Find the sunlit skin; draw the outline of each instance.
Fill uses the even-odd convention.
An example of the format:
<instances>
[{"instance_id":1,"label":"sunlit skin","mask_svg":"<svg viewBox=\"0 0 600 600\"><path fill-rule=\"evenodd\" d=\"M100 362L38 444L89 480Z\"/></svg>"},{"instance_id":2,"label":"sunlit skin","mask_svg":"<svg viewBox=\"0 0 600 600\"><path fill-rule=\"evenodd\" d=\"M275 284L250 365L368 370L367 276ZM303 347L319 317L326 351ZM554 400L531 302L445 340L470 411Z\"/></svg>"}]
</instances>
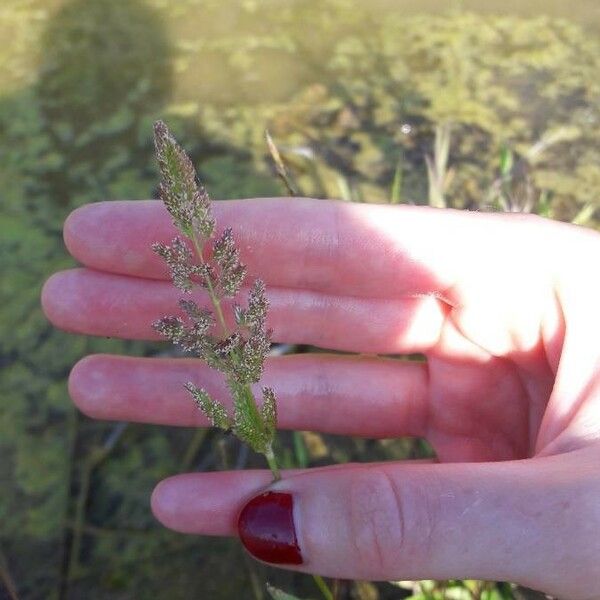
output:
<instances>
[{"instance_id":1,"label":"sunlit skin","mask_svg":"<svg viewBox=\"0 0 600 600\"><path fill-rule=\"evenodd\" d=\"M370 437L422 436L434 447L438 461L343 465L288 473L270 488L294 495L294 519L304 563L294 569L357 580L474 578L515 581L560 597L582 599L600 597L600 234L533 216L472 213L416 207L382 206L287 198L217 202L213 208L219 228L232 227L251 277L264 278L271 304L269 322L276 342L312 344L327 349L354 352L357 356L318 354L270 358L262 381L278 394L280 427ZM156 339L151 321L173 312L181 292L172 287L162 262L150 249L152 242L168 242L177 233L159 201L101 203L77 209L64 224L67 249L84 267L55 274L45 285L42 300L47 317L59 328L78 333L136 339ZM228 400L221 377L193 359L148 359L100 355L85 358L73 367L69 391L80 410L94 418L195 426L207 425L181 385L190 379L224 402ZM236 518L244 504L271 483L268 470L177 475L158 484L151 501L155 516L168 527L183 532L210 535L236 535ZM375 355L424 353L427 362L406 362Z\"/></svg>"}]
</instances>

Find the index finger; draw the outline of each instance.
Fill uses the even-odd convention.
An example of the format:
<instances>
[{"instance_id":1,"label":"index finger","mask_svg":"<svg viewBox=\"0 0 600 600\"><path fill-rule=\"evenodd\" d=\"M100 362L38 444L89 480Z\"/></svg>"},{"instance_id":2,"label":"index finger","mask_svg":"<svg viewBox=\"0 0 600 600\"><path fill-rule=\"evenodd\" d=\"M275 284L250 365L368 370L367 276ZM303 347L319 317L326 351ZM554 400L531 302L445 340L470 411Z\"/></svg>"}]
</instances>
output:
<instances>
[{"instance_id":1,"label":"index finger","mask_svg":"<svg viewBox=\"0 0 600 600\"><path fill-rule=\"evenodd\" d=\"M490 258L489 249L494 247L494 240L506 244L506 222L501 216L412 206L362 205L302 198L265 198L214 202L213 209L219 227L232 227L240 248L243 262L247 264L251 274L258 275L269 285L288 288L307 289L343 295L390 298L405 295L440 294L453 287L461 271L482 265L489 270ZM151 250L151 243L170 241L177 233L161 201L113 201L88 205L73 211L65 225L65 242L72 255L86 266L108 272L157 279L169 278L163 263ZM512 243L518 236L512 218L510 234Z\"/></svg>"}]
</instances>

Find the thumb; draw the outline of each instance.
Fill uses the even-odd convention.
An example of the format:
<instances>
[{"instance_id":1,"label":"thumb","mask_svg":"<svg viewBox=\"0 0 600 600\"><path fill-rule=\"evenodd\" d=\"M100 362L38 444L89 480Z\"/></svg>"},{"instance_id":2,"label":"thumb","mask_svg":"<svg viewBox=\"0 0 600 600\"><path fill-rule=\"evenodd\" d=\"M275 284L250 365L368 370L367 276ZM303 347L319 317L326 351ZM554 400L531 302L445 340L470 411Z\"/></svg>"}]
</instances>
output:
<instances>
[{"instance_id":1,"label":"thumb","mask_svg":"<svg viewBox=\"0 0 600 600\"><path fill-rule=\"evenodd\" d=\"M577 597L579 590L568 583L597 575L600 544L588 519L580 511L597 505L598 485L589 486L589 478L581 477L582 462L573 463L568 455L499 463L350 465L332 470L308 471L273 484L266 492L250 500L241 511L238 524L241 539L251 554L262 560L332 577L373 580L464 578L513 581L560 596Z\"/></svg>"}]
</instances>

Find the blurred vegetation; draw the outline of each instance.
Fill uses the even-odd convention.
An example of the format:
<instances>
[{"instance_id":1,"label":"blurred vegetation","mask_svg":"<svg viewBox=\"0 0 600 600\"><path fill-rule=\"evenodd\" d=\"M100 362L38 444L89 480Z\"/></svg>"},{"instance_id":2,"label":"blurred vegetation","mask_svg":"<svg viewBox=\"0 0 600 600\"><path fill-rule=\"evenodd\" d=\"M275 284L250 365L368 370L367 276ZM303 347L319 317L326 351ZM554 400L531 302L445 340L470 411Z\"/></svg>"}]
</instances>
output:
<instances>
[{"instance_id":1,"label":"blurred vegetation","mask_svg":"<svg viewBox=\"0 0 600 600\"><path fill-rule=\"evenodd\" d=\"M152 155L151 124L157 116L166 120L191 154L214 198L287 194L264 140L268 128L293 179L304 194L373 202L413 202L472 209L525 210L598 228L600 203L600 43L594 29L556 18L480 15L458 11L432 15L388 11L371 11L351 0L274 2L205 0L47 0L4 0L0 9L0 204L0 248L4 270L0 285L0 482L0 597L39 598L265 598L264 580L304 597L317 595L309 579L256 565L244 557L236 542L180 536L163 530L151 517L148 498L159 478L186 469L214 469L261 464L232 438L184 429L93 422L77 414L67 398L66 379L71 366L84 354L98 351L146 355L162 351L155 345L71 336L52 329L39 310L40 285L52 272L71 264L61 244L61 224L68 213L80 204L107 199L152 197L158 178ZM420 440L365 440L287 433L281 436L288 464L312 465L353 460L380 460L422 455L428 448ZM340 598L510 598L524 593L507 586L469 582L403 583L396 586L358 583L340 587ZM242 565L237 578L231 576L231 564Z\"/></svg>"}]
</instances>

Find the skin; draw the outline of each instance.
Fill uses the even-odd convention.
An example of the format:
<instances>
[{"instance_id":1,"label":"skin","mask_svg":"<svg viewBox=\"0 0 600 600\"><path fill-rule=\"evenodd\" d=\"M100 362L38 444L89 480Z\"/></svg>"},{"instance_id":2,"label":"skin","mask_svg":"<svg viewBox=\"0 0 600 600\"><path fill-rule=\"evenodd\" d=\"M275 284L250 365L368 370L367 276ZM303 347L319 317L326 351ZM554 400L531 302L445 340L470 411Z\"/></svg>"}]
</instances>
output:
<instances>
[{"instance_id":1,"label":"skin","mask_svg":"<svg viewBox=\"0 0 600 600\"><path fill-rule=\"evenodd\" d=\"M236 518L246 501L267 487L294 495L294 520L305 564L293 569L335 577L372 580L474 578L515 581L565 599L600 598L600 279L600 236L595 232L533 216L486 214L426 208L361 205L306 199L258 199L215 203L214 212L219 227L231 226L251 275L265 279L271 304L269 322L275 341L312 344L328 349L355 352L356 356L319 354L269 358L263 381L278 391L280 427L369 437L424 436L434 447L438 460L345 465L285 473L283 481L270 485L269 471L193 473L171 477L158 484L152 498L153 513L166 526L181 532L209 535L236 535ZM180 294L170 283L162 262L149 249L153 241L168 242L176 233L164 208L158 201L98 203L78 209L66 220L64 234L68 250L84 267L54 274L46 283L42 297L44 311L56 326L76 333L154 340L150 322L173 311ZM96 354L82 359L71 372L70 392L79 409L93 418L197 426L207 425L180 385L190 379L224 401L228 400L220 377L195 360L131 358ZM396 361L375 354L424 353L427 362Z\"/></svg>"}]
</instances>

